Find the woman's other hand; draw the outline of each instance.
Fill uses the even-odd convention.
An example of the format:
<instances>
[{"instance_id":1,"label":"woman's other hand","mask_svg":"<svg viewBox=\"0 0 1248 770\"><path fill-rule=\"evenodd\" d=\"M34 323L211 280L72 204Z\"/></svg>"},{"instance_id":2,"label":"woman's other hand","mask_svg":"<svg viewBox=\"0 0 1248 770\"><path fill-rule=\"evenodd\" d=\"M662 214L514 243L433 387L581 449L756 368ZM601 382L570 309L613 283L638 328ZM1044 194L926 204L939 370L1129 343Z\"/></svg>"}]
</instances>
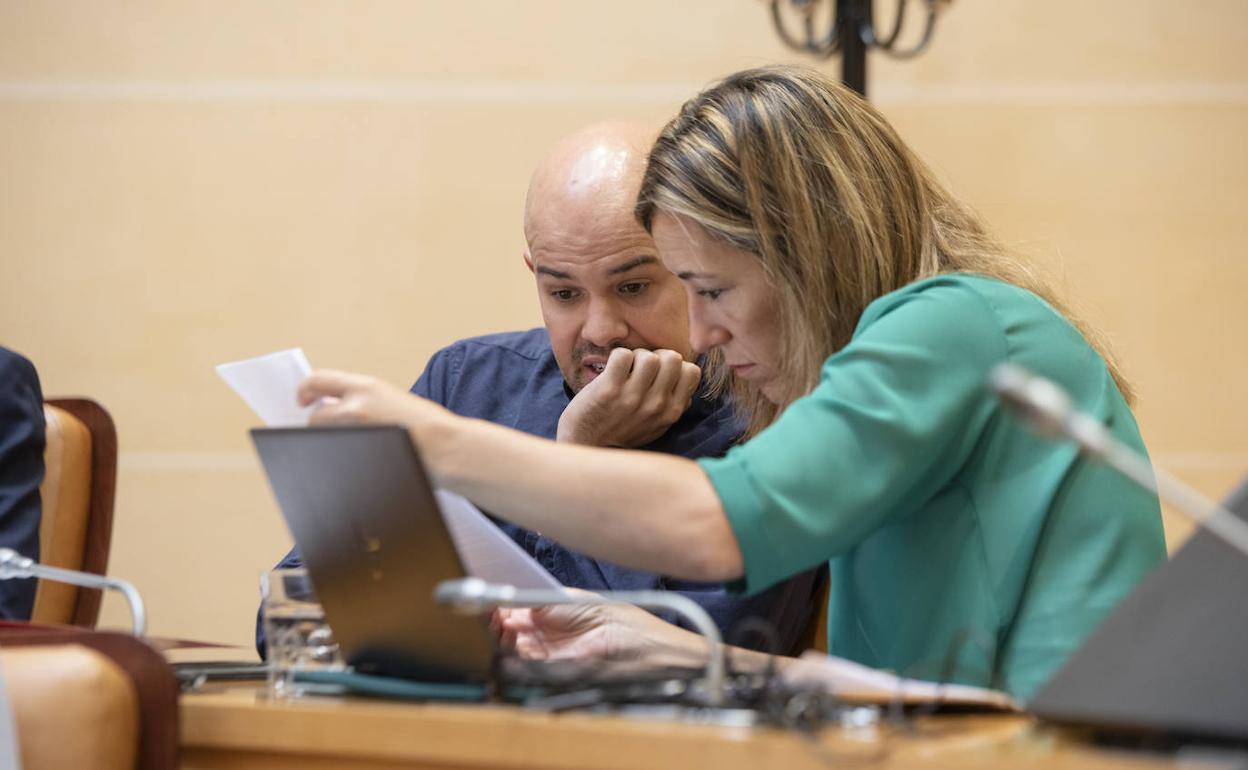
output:
<instances>
[{"instance_id":1,"label":"woman's other hand","mask_svg":"<svg viewBox=\"0 0 1248 770\"><path fill-rule=\"evenodd\" d=\"M492 621L503 645L512 649L521 657L529 659L638 660L656 664L699 665L705 660L706 647L701 637L672 625L641 609L628 605L560 605L528 609L499 609Z\"/></svg>"}]
</instances>

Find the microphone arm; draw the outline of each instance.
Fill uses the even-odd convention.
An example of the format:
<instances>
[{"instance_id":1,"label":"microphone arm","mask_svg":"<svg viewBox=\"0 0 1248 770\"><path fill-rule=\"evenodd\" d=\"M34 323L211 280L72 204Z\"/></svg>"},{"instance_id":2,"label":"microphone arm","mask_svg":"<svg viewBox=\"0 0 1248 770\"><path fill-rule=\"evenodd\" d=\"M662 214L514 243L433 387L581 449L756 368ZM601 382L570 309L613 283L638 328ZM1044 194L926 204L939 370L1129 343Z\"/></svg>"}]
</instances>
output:
<instances>
[{"instance_id":1,"label":"microphone arm","mask_svg":"<svg viewBox=\"0 0 1248 770\"><path fill-rule=\"evenodd\" d=\"M1036 433L1051 438L1063 438L1073 441L1086 453L1104 462L1138 485L1171 502L1178 510L1248 557L1248 524L1221 506L1205 497L1177 478L1154 466L1132 449L1116 439L1096 418L1076 410L1070 397L1058 385L1015 364L1004 363L995 366L991 374L991 389L1004 406L1025 421Z\"/></svg>"},{"instance_id":2,"label":"microphone arm","mask_svg":"<svg viewBox=\"0 0 1248 770\"><path fill-rule=\"evenodd\" d=\"M130 583L124 580L40 564L28 557L23 556L10 548L0 548L0 580L34 577L89 588L118 591L123 594L129 606L132 619L133 635L142 638L146 629L146 610L143 600L136 588Z\"/></svg>"},{"instance_id":3,"label":"microphone arm","mask_svg":"<svg viewBox=\"0 0 1248 770\"><path fill-rule=\"evenodd\" d=\"M709 644L706 671L708 705L717 706L724 702L724 660L722 638L718 628L705 609L689 598L679 594L661 591L609 591L583 594L544 589L519 589L510 585L489 583L478 578L468 578L440 582L435 588L434 597L439 604L448 605L463 614L480 614L498 607L535 607L555 605L604 605L623 604L655 609L668 609L687 619Z\"/></svg>"}]
</instances>

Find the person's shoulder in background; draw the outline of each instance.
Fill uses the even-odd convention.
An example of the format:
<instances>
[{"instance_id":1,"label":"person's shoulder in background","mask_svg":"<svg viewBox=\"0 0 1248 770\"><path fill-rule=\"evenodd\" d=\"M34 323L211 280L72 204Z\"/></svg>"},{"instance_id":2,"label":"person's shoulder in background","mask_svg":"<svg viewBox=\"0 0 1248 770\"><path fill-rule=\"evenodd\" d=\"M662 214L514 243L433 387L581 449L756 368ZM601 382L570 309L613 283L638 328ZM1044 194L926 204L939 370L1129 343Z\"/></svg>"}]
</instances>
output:
<instances>
[{"instance_id":1,"label":"person's shoulder in background","mask_svg":"<svg viewBox=\"0 0 1248 770\"><path fill-rule=\"evenodd\" d=\"M548 334L544 328L539 327L525 331L504 332L461 339L441 349L431 356L423 372L411 389L414 394L440 401L439 394L447 394L457 386L466 362L470 361L475 365L486 364L492 366L529 362L554 362Z\"/></svg>"},{"instance_id":2,"label":"person's shoulder in background","mask_svg":"<svg viewBox=\"0 0 1248 770\"><path fill-rule=\"evenodd\" d=\"M540 327L524 331L498 333L463 339L443 348L431 357L422 373L411 389L412 393L436 402L463 416L483 419L552 438L559 414L567 403L563 378L554 357L546 330Z\"/></svg>"},{"instance_id":3,"label":"person's shoulder in background","mask_svg":"<svg viewBox=\"0 0 1248 770\"><path fill-rule=\"evenodd\" d=\"M41 393L38 376L34 365L23 356L5 347L0 346L0 385L3 389L2 394L6 399L16 392L13 388L20 386L30 390L41 397Z\"/></svg>"},{"instance_id":4,"label":"person's shoulder in background","mask_svg":"<svg viewBox=\"0 0 1248 770\"><path fill-rule=\"evenodd\" d=\"M43 397L37 373L31 361L12 351L0 346L0 545L37 560L40 556L39 547L40 504L39 489L44 473L45 422L43 412ZM0 619L29 620L33 608L35 580L0 580Z\"/></svg>"}]
</instances>

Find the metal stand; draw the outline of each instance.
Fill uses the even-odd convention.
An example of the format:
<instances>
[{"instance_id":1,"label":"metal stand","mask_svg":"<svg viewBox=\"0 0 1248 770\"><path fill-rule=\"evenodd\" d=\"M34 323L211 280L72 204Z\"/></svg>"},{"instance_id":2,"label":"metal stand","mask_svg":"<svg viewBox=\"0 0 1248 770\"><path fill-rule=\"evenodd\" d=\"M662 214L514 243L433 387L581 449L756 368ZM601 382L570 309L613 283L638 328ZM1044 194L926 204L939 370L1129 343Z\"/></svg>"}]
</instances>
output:
<instances>
[{"instance_id":1,"label":"metal stand","mask_svg":"<svg viewBox=\"0 0 1248 770\"><path fill-rule=\"evenodd\" d=\"M840 53L842 57L842 83L865 97L867 80L867 52L874 47L893 57L903 59L912 58L924 51L932 39L937 17L952 0L918 0L926 8L926 16L920 39L908 48L897 44L905 23L908 0L896 0L896 10L891 29L883 38L878 35L874 21L872 0L829 0L832 5L830 21L825 34L819 34L817 19L824 0L770 0L770 6L773 23L778 34L787 47L825 59ZM793 34L786 16L799 18L802 31L800 36ZM781 6L788 6L789 12L784 11Z\"/></svg>"},{"instance_id":2,"label":"metal stand","mask_svg":"<svg viewBox=\"0 0 1248 770\"><path fill-rule=\"evenodd\" d=\"M840 23L839 42L842 53L842 83L866 97L867 47L862 30L872 26L872 0L837 0L836 15Z\"/></svg>"},{"instance_id":3,"label":"metal stand","mask_svg":"<svg viewBox=\"0 0 1248 770\"><path fill-rule=\"evenodd\" d=\"M146 630L146 610L141 595L131 583L121 579L43 565L8 548L0 548L0 579L38 578L90 588L119 591L128 603L132 619L132 634L137 637L142 637Z\"/></svg>"}]
</instances>

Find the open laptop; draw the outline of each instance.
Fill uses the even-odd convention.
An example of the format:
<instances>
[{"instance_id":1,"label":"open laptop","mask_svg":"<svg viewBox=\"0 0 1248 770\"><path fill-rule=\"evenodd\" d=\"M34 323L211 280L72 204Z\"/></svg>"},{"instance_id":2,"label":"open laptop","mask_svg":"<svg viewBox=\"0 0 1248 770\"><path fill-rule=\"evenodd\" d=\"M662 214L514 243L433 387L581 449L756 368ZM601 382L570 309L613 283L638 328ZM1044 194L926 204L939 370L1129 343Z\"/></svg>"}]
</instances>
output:
<instances>
[{"instance_id":1,"label":"open laptop","mask_svg":"<svg viewBox=\"0 0 1248 770\"><path fill-rule=\"evenodd\" d=\"M1028 704L1028 710L1049 720L1099 727L1118 733L1162 734L1175 737L1201 737L1248 743L1248 558L1210 532L1201 529L1169 561L1156 569L1122 602ZM1248 480L1227 501L1225 507L1241 519L1248 520Z\"/></svg>"},{"instance_id":2,"label":"open laptop","mask_svg":"<svg viewBox=\"0 0 1248 770\"><path fill-rule=\"evenodd\" d=\"M460 615L434 602L433 589L440 581L465 577L465 572L408 433L398 426L353 426L349 427L255 429L250 431L276 499L303 557L307 570L345 660L359 672L384 674L428 681L485 681L490 671L495 649L486 619Z\"/></svg>"},{"instance_id":3,"label":"open laptop","mask_svg":"<svg viewBox=\"0 0 1248 770\"><path fill-rule=\"evenodd\" d=\"M524 660L510 655L495 660L494 637L485 618L460 615L434 601L432 592L439 582L468 576L408 432L399 426L338 427L252 429L251 434L279 506L297 544L318 597L344 657L356 672L400 677L428 682L487 682L540 686L547 689L575 689L589 685L622 685L692 680L703 676L702 662L687 666L658 666L644 661Z\"/></svg>"}]
</instances>

